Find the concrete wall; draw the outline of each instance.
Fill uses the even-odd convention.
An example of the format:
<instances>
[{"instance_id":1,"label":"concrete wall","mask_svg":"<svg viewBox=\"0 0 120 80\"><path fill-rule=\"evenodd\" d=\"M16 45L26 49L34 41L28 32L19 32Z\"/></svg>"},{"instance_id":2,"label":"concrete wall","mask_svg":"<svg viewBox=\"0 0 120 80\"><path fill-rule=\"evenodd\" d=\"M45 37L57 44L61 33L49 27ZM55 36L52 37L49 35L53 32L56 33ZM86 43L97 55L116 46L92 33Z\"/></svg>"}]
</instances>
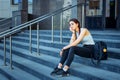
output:
<instances>
[{"instance_id":1,"label":"concrete wall","mask_svg":"<svg viewBox=\"0 0 120 80\"><path fill-rule=\"evenodd\" d=\"M33 18L35 18L41 16L50 12L52 12L58 9L62 8L62 6L63 2L60 0L34 0L33 3ZM40 29L51 29L51 18L52 17L48 18L40 22ZM57 22L59 22L59 20L60 16L58 14L57 17L55 15L54 18L57 18Z\"/></svg>"},{"instance_id":2,"label":"concrete wall","mask_svg":"<svg viewBox=\"0 0 120 80\"><path fill-rule=\"evenodd\" d=\"M18 5L12 5L12 4L11 0L0 0L0 18L7 18L12 17L12 11L14 11L18 10ZM28 12L31 13L32 13L32 5L29 5L28 9L29 7Z\"/></svg>"}]
</instances>

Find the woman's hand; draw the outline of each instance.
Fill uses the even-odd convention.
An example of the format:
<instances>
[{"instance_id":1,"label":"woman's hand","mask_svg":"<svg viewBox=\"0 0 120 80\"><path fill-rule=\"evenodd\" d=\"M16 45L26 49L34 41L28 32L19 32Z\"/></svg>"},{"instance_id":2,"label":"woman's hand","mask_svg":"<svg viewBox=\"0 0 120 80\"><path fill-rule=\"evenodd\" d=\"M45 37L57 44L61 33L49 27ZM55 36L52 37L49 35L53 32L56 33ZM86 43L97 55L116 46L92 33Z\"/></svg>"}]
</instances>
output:
<instances>
[{"instance_id":1,"label":"woman's hand","mask_svg":"<svg viewBox=\"0 0 120 80\"><path fill-rule=\"evenodd\" d=\"M75 30L70 27L71 28L69 28L72 33L75 33Z\"/></svg>"},{"instance_id":2,"label":"woman's hand","mask_svg":"<svg viewBox=\"0 0 120 80\"><path fill-rule=\"evenodd\" d=\"M64 50L63 48L60 52L60 56L62 56Z\"/></svg>"}]
</instances>

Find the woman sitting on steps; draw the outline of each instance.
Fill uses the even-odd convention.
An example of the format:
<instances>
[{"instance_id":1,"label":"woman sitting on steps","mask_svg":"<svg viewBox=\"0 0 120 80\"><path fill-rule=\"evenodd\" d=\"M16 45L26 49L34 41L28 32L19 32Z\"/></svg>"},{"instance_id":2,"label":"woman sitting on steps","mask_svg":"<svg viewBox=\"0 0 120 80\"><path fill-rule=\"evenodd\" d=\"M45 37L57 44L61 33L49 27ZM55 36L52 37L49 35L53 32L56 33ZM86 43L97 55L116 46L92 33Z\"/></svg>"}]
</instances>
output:
<instances>
[{"instance_id":1,"label":"woman sitting on steps","mask_svg":"<svg viewBox=\"0 0 120 80\"><path fill-rule=\"evenodd\" d=\"M74 19L70 19L69 24L69 28L72 33L71 40L70 39L70 44L66 45L68 46L63 47L61 51L60 50L60 54L61 58L60 61L57 66L51 73L51 75L55 76L57 75L64 76L68 76L70 74L69 71L70 66L74 58L74 54L79 55L77 56L88 57L88 58L91 57L91 53L95 52L94 51L94 44L95 44L90 32L89 31L89 30L85 28L81 28L80 25L79 21L77 19L73 18ZM83 46L82 47L78 46L77 46L80 42ZM65 66L64 64L65 62Z\"/></svg>"}]
</instances>

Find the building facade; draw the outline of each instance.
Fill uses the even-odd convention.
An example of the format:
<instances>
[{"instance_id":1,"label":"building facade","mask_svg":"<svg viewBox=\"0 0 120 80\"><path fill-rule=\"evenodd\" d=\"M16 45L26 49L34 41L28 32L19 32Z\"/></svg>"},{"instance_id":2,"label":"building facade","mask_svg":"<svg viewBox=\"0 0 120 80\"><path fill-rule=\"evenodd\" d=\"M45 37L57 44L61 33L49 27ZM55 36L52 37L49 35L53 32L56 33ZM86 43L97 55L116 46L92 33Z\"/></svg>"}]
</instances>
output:
<instances>
[{"instance_id":1,"label":"building facade","mask_svg":"<svg viewBox=\"0 0 120 80\"><path fill-rule=\"evenodd\" d=\"M120 5L120 1L118 0L34 0L33 3L33 16L34 18L47 13L61 8L66 6L70 4L73 5L74 5L78 3L83 3L88 4L85 7L85 27L89 28L90 29L120 29L120 25L118 24L120 24L119 19L120 11L119 9ZM63 17L63 21L65 22L64 24L69 20L69 19L74 17L79 19L81 23L82 13L82 11L81 6L78 6L74 8L65 12L63 12L64 16ZM48 25L52 25L50 24L51 19L50 19L46 22L50 22L49 23ZM60 19L60 16L56 16L59 18ZM62 27L66 26L68 25L62 25L64 26ZM60 20L56 19L59 21L60 21ZM45 6L47 7L44 7ZM47 29L47 26L46 27Z\"/></svg>"},{"instance_id":2,"label":"building facade","mask_svg":"<svg viewBox=\"0 0 120 80\"><path fill-rule=\"evenodd\" d=\"M120 29L120 0L33 0L31 5L31 8L29 8L29 0L17 0L22 2L18 5L13 5L13 1L17 1L15 0L9 0L10 2L9 1L10 6L8 6L8 7L12 8L8 10L7 8L3 10L4 9L0 9L0 17L2 18L3 14L4 15L3 12L7 14L4 16L8 17L14 16L22 12L23 11L28 10L24 16L24 14L22 15L21 16L22 19L20 20L24 19L25 16L27 16L25 22L36 18L51 12L53 12L64 7L71 5L75 5L79 3L84 3L84 11L82 5L79 5L66 11L64 11L61 15L61 13L54 16L54 22L53 20L54 28L56 29L60 29L61 21L62 19L62 23L63 29L68 29L68 22L70 18L77 18L81 23L81 27L84 24L84 27L91 29ZM40 22L40 29L51 29L52 22L52 18L50 17ZM13 10L18 10L21 12L13 14L12 16L13 12L13 11L12 7L14 6L18 7ZM0 4L2 5L4 4L7 3L8 5L8 0L1 0ZM28 5L28 7L23 7L26 5ZM11 13L6 12L4 11L8 11ZM83 13L84 15L84 16L82 15ZM18 21L19 23L19 20ZM83 21L84 19L84 22Z\"/></svg>"},{"instance_id":3,"label":"building facade","mask_svg":"<svg viewBox=\"0 0 120 80\"><path fill-rule=\"evenodd\" d=\"M118 29L120 28L118 24L119 24L118 20L119 18L119 14L120 16L119 10L118 8L120 3L119 0L90 0L85 2L89 4L86 9L87 13L86 11L86 26L89 26L89 28L95 28L93 29L97 28L96 29L100 28L105 29Z\"/></svg>"}]
</instances>

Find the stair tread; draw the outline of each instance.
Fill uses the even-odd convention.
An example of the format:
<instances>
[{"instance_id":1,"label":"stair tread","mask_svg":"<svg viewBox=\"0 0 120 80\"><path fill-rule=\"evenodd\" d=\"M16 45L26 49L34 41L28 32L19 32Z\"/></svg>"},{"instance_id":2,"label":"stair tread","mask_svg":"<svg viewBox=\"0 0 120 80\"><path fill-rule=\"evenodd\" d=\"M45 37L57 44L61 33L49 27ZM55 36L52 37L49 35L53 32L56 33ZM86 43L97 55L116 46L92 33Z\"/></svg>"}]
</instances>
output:
<instances>
[{"instance_id":1,"label":"stair tread","mask_svg":"<svg viewBox=\"0 0 120 80\"><path fill-rule=\"evenodd\" d=\"M18 64L21 64L25 66L23 67L28 67L26 68L31 69L46 76L47 78L47 76L51 78L49 79L53 79L54 80L55 79L56 80L57 78L58 80L58 78L51 76L50 77L50 73L53 69L49 67L43 65L30 60L23 58L19 56L13 55L13 63L15 62ZM14 69L12 74L11 72L12 75L18 77L15 79L19 80L17 79L22 80L41 80L33 77L35 76L29 75L31 76L25 75L27 74L22 72L24 71L19 71L18 69L20 68L18 68L13 64L14 66L13 65ZM80 78L70 75L72 76L67 77L63 77L59 78L59 79L59 80L68 80L73 79L78 80L82 80L84 79ZM23 76L20 74L24 74L24 76ZM36 66L31 66L31 65L35 65ZM22 78L19 76L20 75L22 76ZM28 76L25 78L23 77ZM19 75L15 75L18 74L19 74ZM6 69L5 71L7 71ZM32 74L34 74L33 72Z\"/></svg>"},{"instance_id":2,"label":"stair tread","mask_svg":"<svg viewBox=\"0 0 120 80\"><path fill-rule=\"evenodd\" d=\"M120 66L120 62L119 59L113 59L113 58L109 58L109 60L108 61L101 61L105 63L109 63L109 64L117 65ZM53 51L56 52L59 55L59 51L61 50L57 48L53 48L53 47L40 46L41 47L41 49L47 49L48 51L52 51L53 52ZM17 49L20 49L20 51L24 52L24 49L19 48L15 47L17 51ZM16 44L22 44L22 42L14 41ZM32 45L32 47L37 48L37 46L35 44ZM24 43L24 45L29 46L29 44L26 43ZM26 50L25 51L27 51L27 53L29 53L29 51ZM14 47L14 46L13 46ZM22 50L23 50L23 51ZM115 63L116 62L116 63Z\"/></svg>"},{"instance_id":3,"label":"stair tread","mask_svg":"<svg viewBox=\"0 0 120 80\"><path fill-rule=\"evenodd\" d=\"M112 74L114 75L117 74L117 77L119 77L117 73L114 74L114 72L106 71L105 70L102 70L104 73L106 72L105 78L106 78L106 76L110 76L110 74ZM21 52L25 52L28 53L29 51L20 48L13 47L16 50ZM47 55L45 56L46 58L44 58L46 60L47 59L49 62L50 60L48 60L49 58ZM79 65L79 66L85 66L86 65L80 64L80 65L77 63L75 65L77 64L77 65ZM100 74L101 70L97 69L96 70L99 71ZM49 59L54 59L55 57L53 57ZM55 62L56 60L52 60L52 62ZM88 67L88 68L92 68L94 70L94 68L91 67ZM94 76L97 76L94 74ZM87 72L85 72L86 74ZM108 72L110 72L110 74ZM115 77L114 79L116 79ZM58 58L55 58L58 59ZM73 62L74 65L74 62ZM27 51L27 52L26 51ZM43 54L42 55L43 55ZM118 61L119 62L119 61ZM119 63L118 64L119 64ZM105 72L104 72L105 71ZM107 73L108 73L108 74Z\"/></svg>"},{"instance_id":4,"label":"stair tread","mask_svg":"<svg viewBox=\"0 0 120 80\"><path fill-rule=\"evenodd\" d=\"M34 80L32 79L36 80L40 80L40 79L35 77L28 73L14 66L14 70L11 70L8 65L7 67L0 66L0 69L5 70L3 71L10 75L17 80ZM4 62L1 60L0 58L0 62ZM3 77L1 78L6 78L4 77ZM20 75L23 74L25 75ZM1 51L0 50L0 52L1 52Z\"/></svg>"},{"instance_id":5,"label":"stair tread","mask_svg":"<svg viewBox=\"0 0 120 80\"><path fill-rule=\"evenodd\" d=\"M9 79L5 77L5 76L0 73L0 78L3 80L9 80Z\"/></svg>"},{"instance_id":6,"label":"stair tread","mask_svg":"<svg viewBox=\"0 0 120 80\"><path fill-rule=\"evenodd\" d=\"M69 44L69 42L65 42L61 43L59 41L56 41L52 43L59 44L61 44L65 45ZM40 39L41 42L51 43L53 42L52 41ZM116 48L112 48L110 47L108 45L108 51L109 49L110 48L111 51L111 49L114 50L115 49L115 52L117 50L118 53L119 49L118 47L118 49ZM28 40L28 38L24 37L13 37L15 38ZM32 40L36 41L36 39L32 39Z\"/></svg>"},{"instance_id":7,"label":"stair tread","mask_svg":"<svg viewBox=\"0 0 120 80\"><path fill-rule=\"evenodd\" d=\"M30 53L26 48L27 46L29 49L29 45L28 40L29 40L28 31L23 32L25 33L20 33L19 35L11 37L13 38L12 44L13 42L12 50L13 48L13 52L15 52L13 55L13 66L16 70L15 72L13 69L12 73L7 66L7 69L3 67L0 67L0 70L3 70L10 75L16 79L20 78L19 80L40 80L40 78L39 73L41 76L43 75L47 76L45 77L47 78L56 80L57 78L50 76L50 72L53 70L53 66L49 65L51 64L55 66L58 64L60 58L58 57L59 55L59 52L62 46L69 44L68 39L70 39L70 32L66 31L62 31L66 33L66 34L62 36L64 41L66 42L61 43L59 42L60 36L58 35L59 33L59 31L55 31L55 33L57 33L54 37L56 41L55 40L53 44L51 40L50 41L51 35L49 29L46 35L46 30L40 31L40 37L42 37L42 39L40 38L41 45L39 46L42 53L40 53L41 56L36 55L36 51L35 53L37 47L36 44L37 39L34 37L37 37L36 32L36 30L34 30L32 36L33 36L32 39L34 43L32 43L32 48L35 50L31 51L34 53L32 54L27 54ZM81 76L82 75L86 76L91 79L95 78L109 80L116 80L120 79L120 63L119 59L111 58L107 58L109 59L105 61L101 61L102 66L103 65L105 64L105 66L101 67L97 67L89 65L90 64L83 63L83 61L80 61L81 60L87 61L91 59L79 58L81 59L79 59L77 55L77 58L74 58L78 61L73 61L72 65L71 66L71 72L72 70L75 74L75 76L72 72L72 75L70 77L66 78L61 78L58 80L72 80L70 79L79 80L84 80L85 77ZM115 45L120 43L118 36L119 38L120 34L112 32L113 33L109 34L109 31L104 33L105 32L99 31L100 32L94 31L92 31L92 35L100 35L116 36L112 39L104 38L100 38L94 37L95 42L96 41L100 41L101 40L107 42L108 42L108 44L112 43L113 45L113 47L117 47L116 48L112 48L112 46L108 47L108 52L113 53L115 53L115 55L113 54L115 56L117 54L119 58L120 51L119 46L117 46ZM7 80L7 78L4 74L0 73L0 77L2 77ZM6 46L8 51L9 47L9 41L7 38L7 44ZM3 44L0 44L0 47L3 47ZM33 71L33 74L27 70ZM1 48L0 52L3 53L3 51ZM26 74L22 76L20 73ZM3 56L3 54L0 54L0 57ZM48 44L52 46L47 46ZM1 60L0 58L0 62L2 62ZM42 63L45 61L46 63ZM79 73L80 75L79 77L78 75ZM21 40L21 41L19 40L20 38ZM60 46L57 45L61 44L60 45ZM19 53L21 55L18 55ZM9 57L9 55L6 56ZM38 61L39 59L40 61L40 62ZM28 70L25 69L29 68L28 69ZM48 52L49 54L46 53ZM29 77L34 77L32 78ZM45 40L44 38L45 36ZM45 42L45 46L44 44ZM56 45L54 46L52 45ZM8 52L7 54L9 54ZM58 56L56 56L57 54ZM42 60L43 62L41 62ZM81 62L81 64L79 63ZM24 40L26 41L23 41ZM18 51L18 54L17 53ZM54 55L51 55L52 54ZM34 58L36 59L33 59ZM33 61L34 60L36 61ZM109 66L106 66L107 65ZM113 70L114 69L116 70ZM117 70L119 71L116 71ZM35 75L36 74L38 75ZM76 75L77 74L77 77ZM24 77L26 78L23 78Z\"/></svg>"},{"instance_id":8,"label":"stair tread","mask_svg":"<svg viewBox=\"0 0 120 80\"><path fill-rule=\"evenodd\" d=\"M120 53L120 49L118 48L119 49L115 48L108 48L108 51L117 52L115 53Z\"/></svg>"},{"instance_id":9,"label":"stair tread","mask_svg":"<svg viewBox=\"0 0 120 80\"><path fill-rule=\"evenodd\" d=\"M117 73L111 72L109 71L96 68L95 68L81 64L74 62L73 62L71 66L71 68L74 68L74 70L88 74L99 77L100 78L101 78L109 80L116 80L120 78L120 75ZM58 64L56 63L58 63L58 59L60 58L56 58L48 55L42 54L40 54L42 55L38 57L41 59L43 59L52 63ZM104 77L103 75L104 72ZM21 51L21 50L20 49L20 51ZM24 52L25 52L25 51L24 50ZM21 62L21 64L22 64L22 63ZM81 68L81 69L80 70L80 68ZM111 77L111 75L112 75L112 76Z\"/></svg>"},{"instance_id":10,"label":"stair tread","mask_svg":"<svg viewBox=\"0 0 120 80\"><path fill-rule=\"evenodd\" d=\"M107 50L111 52L111 51L116 53L120 53L120 49L118 48L114 48L108 47ZM67 42L61 43L56 41L55 43L54 41L54 44L58 44L67 45L68 43ZM52 43L51 41L47 40L40 40L41 42ZM13 41L13 42L22 44L23 42L18 41L14 40ZM61 49L55 48L49 49L49 47L45 47L48 49L51 50L54 49L52 50L56 49L59 50ZM29 44L25 43L24 44L29 46ZM28 38L23 38L26 39ZM17 38L19 38L18 36ZM35 40L34 38L33 40ZM20 38L21 38L21 37L20 36ZM41 48L42 48L42 47L41 46Z\"/></svg>"},{"instance_id":11,"label":"stair tread","mask_svg":"<svg viewBox=\"0 0 120 80\"><path fill-rule=\"evenodd\" d=\"M119 32L120 34L120 31L118 30L100 30L102 31L98 30L90 30L91 34L104 35L116 35L120 36ZM39 32L44 33L49 33L49 34L53 31L49 30L39 30ZM70 34L71 32L67 30L64 30L61 32ZM60 33L60 31L58 30L54 30L55 33ZM37 30L32 30L33 34L35 34ZM24 31L27 33L30 31L28 30Z\"/></svg>"},{"instance_id":12,"label":"stair tread","mask_svg":"<svg viewBox=\"0 0 120 80\"><path fill-rule=\"evenodd\" d=\"M119 43L120 42L118 38L117 40L115 39L114 39L110 40L112 39L107 39L97 38L93 36L94 40L98 40L96 41L100 40L112 42L118 42ZM44 36L47 37L51 37L51 35L49 34L44 34L40 35L40 37ZM66 38L70 39L70 34L66 35L67 36L63 35L62 38ZM54 35L54 37L59 38L61 37L58 35ZM29 33L22 33L23 35L29 35ZM38 36L36 34L32 34L34 36ZM23 37L25 36L21 36L19 37ZM29 37L30 36L28 36L28 37Z\"/></svg>"}]
</instances>

